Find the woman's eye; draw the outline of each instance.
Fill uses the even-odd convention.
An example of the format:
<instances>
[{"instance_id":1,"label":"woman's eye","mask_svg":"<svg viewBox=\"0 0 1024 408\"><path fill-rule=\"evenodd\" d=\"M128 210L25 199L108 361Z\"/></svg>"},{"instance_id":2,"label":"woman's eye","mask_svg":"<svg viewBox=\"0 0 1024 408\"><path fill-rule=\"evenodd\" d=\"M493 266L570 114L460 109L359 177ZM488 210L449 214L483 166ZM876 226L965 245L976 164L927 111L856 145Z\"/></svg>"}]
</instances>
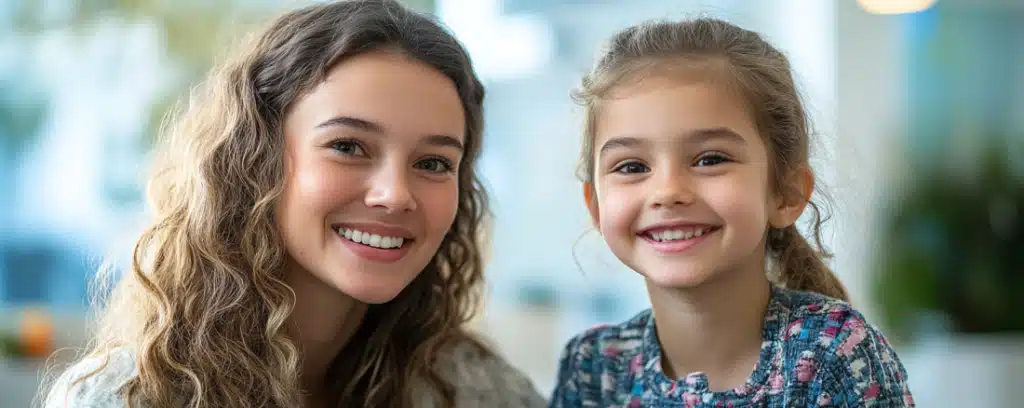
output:
<instances>
[{"instance_id":1,"label":"woman's eye","mask_svg":"<svg viewBox=\"0 0 1024 408\"><path fill-rule=\"evenodd\" d=\"M336 141L330 146L335 150L344 155L355 156L366 156L366 152L357 142L353 141Z\"/></svg>"},{"instance_id":2,"label":"woman's eye","mask_svg":"<svg viewBox=\"0 0 1024 408\"><path fill-rule=\"evenodd\" d=\"M614 172L626 174L641 173L645 173L649 171L649 168L645 165L641 163L637 162L628 162L618 165L614 170Z\"/></svg>"},{"instance_id":3,"label":"woman's eye","mask_svg":"<svg viewBox=\"0 0 1024 408\"><path fill-rule=\"evenodd\" d=\"M707 155L700 156L695 163L694 166L698 167L702 167L718 165L730 161L726 156L719 154L705 154Z\"/></svg>"},{"instance_id":4,"label":"woman's eye","mask_svg":"<svg viewBox=\"0 0 1024 408\"><path fill-rule=\"evenodd\" d=\"M448 159L436 158L431 158L417 162L414 167L423 170L433 173L447 173L452 172L454 167Z\"/></svg>"}]
</instances>

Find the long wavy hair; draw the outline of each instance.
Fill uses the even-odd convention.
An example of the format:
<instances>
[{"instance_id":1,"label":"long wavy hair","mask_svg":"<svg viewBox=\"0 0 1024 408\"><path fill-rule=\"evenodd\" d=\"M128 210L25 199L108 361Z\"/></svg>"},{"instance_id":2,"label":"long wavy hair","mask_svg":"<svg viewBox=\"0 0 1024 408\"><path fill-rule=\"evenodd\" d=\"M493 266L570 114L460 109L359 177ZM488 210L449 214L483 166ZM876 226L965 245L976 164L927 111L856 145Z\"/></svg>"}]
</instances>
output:
<instances>
[{"instance_id":1,"label":"long wavy hair","mask_svg":"<svg viewBox=\"0 0 1024 408\"><path fill-rule=\"evenodd\" d=\"M319 4L292 11L275 20L247 46L213 72L179 115L161 135L147 194L155 220L142 234L134 249L131 267L101 307L99 329L89 349L89 357L108 357L119 349L131 350L139 373L119 390L126 401L149 408L178 407L295 407L303 404L298 379L301 358L294 342L285 335L285 325L295 302L293 291L282 281L282 267L287 256L274 223L274 205L281 192L284 178L282 122L293 103L325 78L330 69L343 60L373 50L394 50L437 69L453 81L464 108L466 123L465 153L460 166L457 215L449 233L423 272L392 302L371 307L361 327L328 369L328 389L336 390L336 406L407 407L412 404L410 387L414 381L427 381L447 407L453 405L454 391L433 368L433 361L450 343L468 341L482 346L464 327L477 310L482 280L482 227L488 213L486 195L473 170L481 147L484 88L475 74L466 51L446 29L430 17L413 12L393 0L354 0Z\"/></svg>"}]
</instances>

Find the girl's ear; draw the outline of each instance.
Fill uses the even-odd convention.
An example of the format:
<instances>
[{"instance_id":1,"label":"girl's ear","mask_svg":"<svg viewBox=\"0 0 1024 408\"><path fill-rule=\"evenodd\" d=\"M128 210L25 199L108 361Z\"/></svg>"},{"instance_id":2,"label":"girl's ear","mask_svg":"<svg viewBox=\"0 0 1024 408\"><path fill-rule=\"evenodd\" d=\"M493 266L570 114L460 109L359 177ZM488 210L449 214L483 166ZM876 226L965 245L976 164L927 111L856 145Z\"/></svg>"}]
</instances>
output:
<instances>
[{"instance_id":1,"label":"girl's ear","mask_svg":"<svg viewBox=\"0 0 1024 408\"><path fill-rule=\"evenodd\" d=\"M777 202L775 206L774 212L769 218L770 226L776 228L785 228L795 224L806 207L809 202L814 189L814 176L812 171L806 167L802 167L792 173L777 196Z\"/></svg>"},{"instance_id":2,"label":"girl's ear","mask_svg":"<svg viewBox=\"0 0 1024 408\"><path fill-rule=\"evenodd\" d=\"M585 202L595 227L600 231L600 220L596 195L595 187L593 183L587 182L589 183L583 183L583 194Z\"/></svg>"}]
</instances>

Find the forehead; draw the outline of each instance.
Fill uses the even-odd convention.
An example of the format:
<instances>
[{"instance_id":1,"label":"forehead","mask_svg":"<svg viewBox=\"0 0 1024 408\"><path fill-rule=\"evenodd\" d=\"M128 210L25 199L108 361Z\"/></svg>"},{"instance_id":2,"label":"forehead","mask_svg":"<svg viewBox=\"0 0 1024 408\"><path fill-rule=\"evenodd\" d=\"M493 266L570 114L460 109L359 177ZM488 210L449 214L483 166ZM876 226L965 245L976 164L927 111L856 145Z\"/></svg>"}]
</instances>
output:
<instances>
[{"instance_id":1,"label":"forehead","mask_svg":"<svg viewBox=\"0 0 1024 408\"><path fill-rule=\"evenodd\" d=\"M648 76L634 80L611 90L598 106L595 118L595 143L599 146L604 139L625 135L644 137L662 137L690 133L694 130L728 128L742 136L749 142L754 142L758 134L753 114L748 102L737 88L722 76L706 76L674 74Z\"/></svg>"},{"instance_id":2,"label":"forehead","mask_svg":"<svg viewBox=\"0 0 1024 408\"><path fill-rule=\"evenodd\" d=\"M374 51L351 57L334 66L328 73L324 81L317 85L295 103L285 120L286 129L309 129L333 117L341 115L361 118L382 125L388 133L410 135L448 134L463 142L465 138L465 113L453 81L433 67L414 59L393 51Z\"/></svg>"}]
</instances>

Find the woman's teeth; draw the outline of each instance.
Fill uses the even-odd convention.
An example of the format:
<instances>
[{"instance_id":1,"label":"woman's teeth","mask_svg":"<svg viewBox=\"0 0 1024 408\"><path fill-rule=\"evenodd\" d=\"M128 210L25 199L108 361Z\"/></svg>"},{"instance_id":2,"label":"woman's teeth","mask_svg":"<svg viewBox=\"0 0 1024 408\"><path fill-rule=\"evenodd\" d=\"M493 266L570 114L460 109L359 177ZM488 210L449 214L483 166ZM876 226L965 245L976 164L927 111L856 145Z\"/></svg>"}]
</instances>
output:
<instances>
[{"instance_id":1,"label":"woman's teeth","mask_svg":"<svg viewBox=\"0 0 1024 408\"><path fill-rule=\"evenodd\" d=\"M400 237L382 236L365 232L350 228L339 228L335 230L339 236L354 242L377 248L386 249L393 249L400 248L403 244L406 238Z\"/></svg>"},{"instance_id":2,"label":"woman's teeth","mask_svg":"<svg viewBox=\"0 0 1024 408\"><path fill-rule=\"evenodd\" d=\"M652 239L659 242L682 240L687 240L692 238L699 237L712 231L714 227L701 227L697 228L687 228L664 230L647 234Z\"/></svg>"}]
</instances>

